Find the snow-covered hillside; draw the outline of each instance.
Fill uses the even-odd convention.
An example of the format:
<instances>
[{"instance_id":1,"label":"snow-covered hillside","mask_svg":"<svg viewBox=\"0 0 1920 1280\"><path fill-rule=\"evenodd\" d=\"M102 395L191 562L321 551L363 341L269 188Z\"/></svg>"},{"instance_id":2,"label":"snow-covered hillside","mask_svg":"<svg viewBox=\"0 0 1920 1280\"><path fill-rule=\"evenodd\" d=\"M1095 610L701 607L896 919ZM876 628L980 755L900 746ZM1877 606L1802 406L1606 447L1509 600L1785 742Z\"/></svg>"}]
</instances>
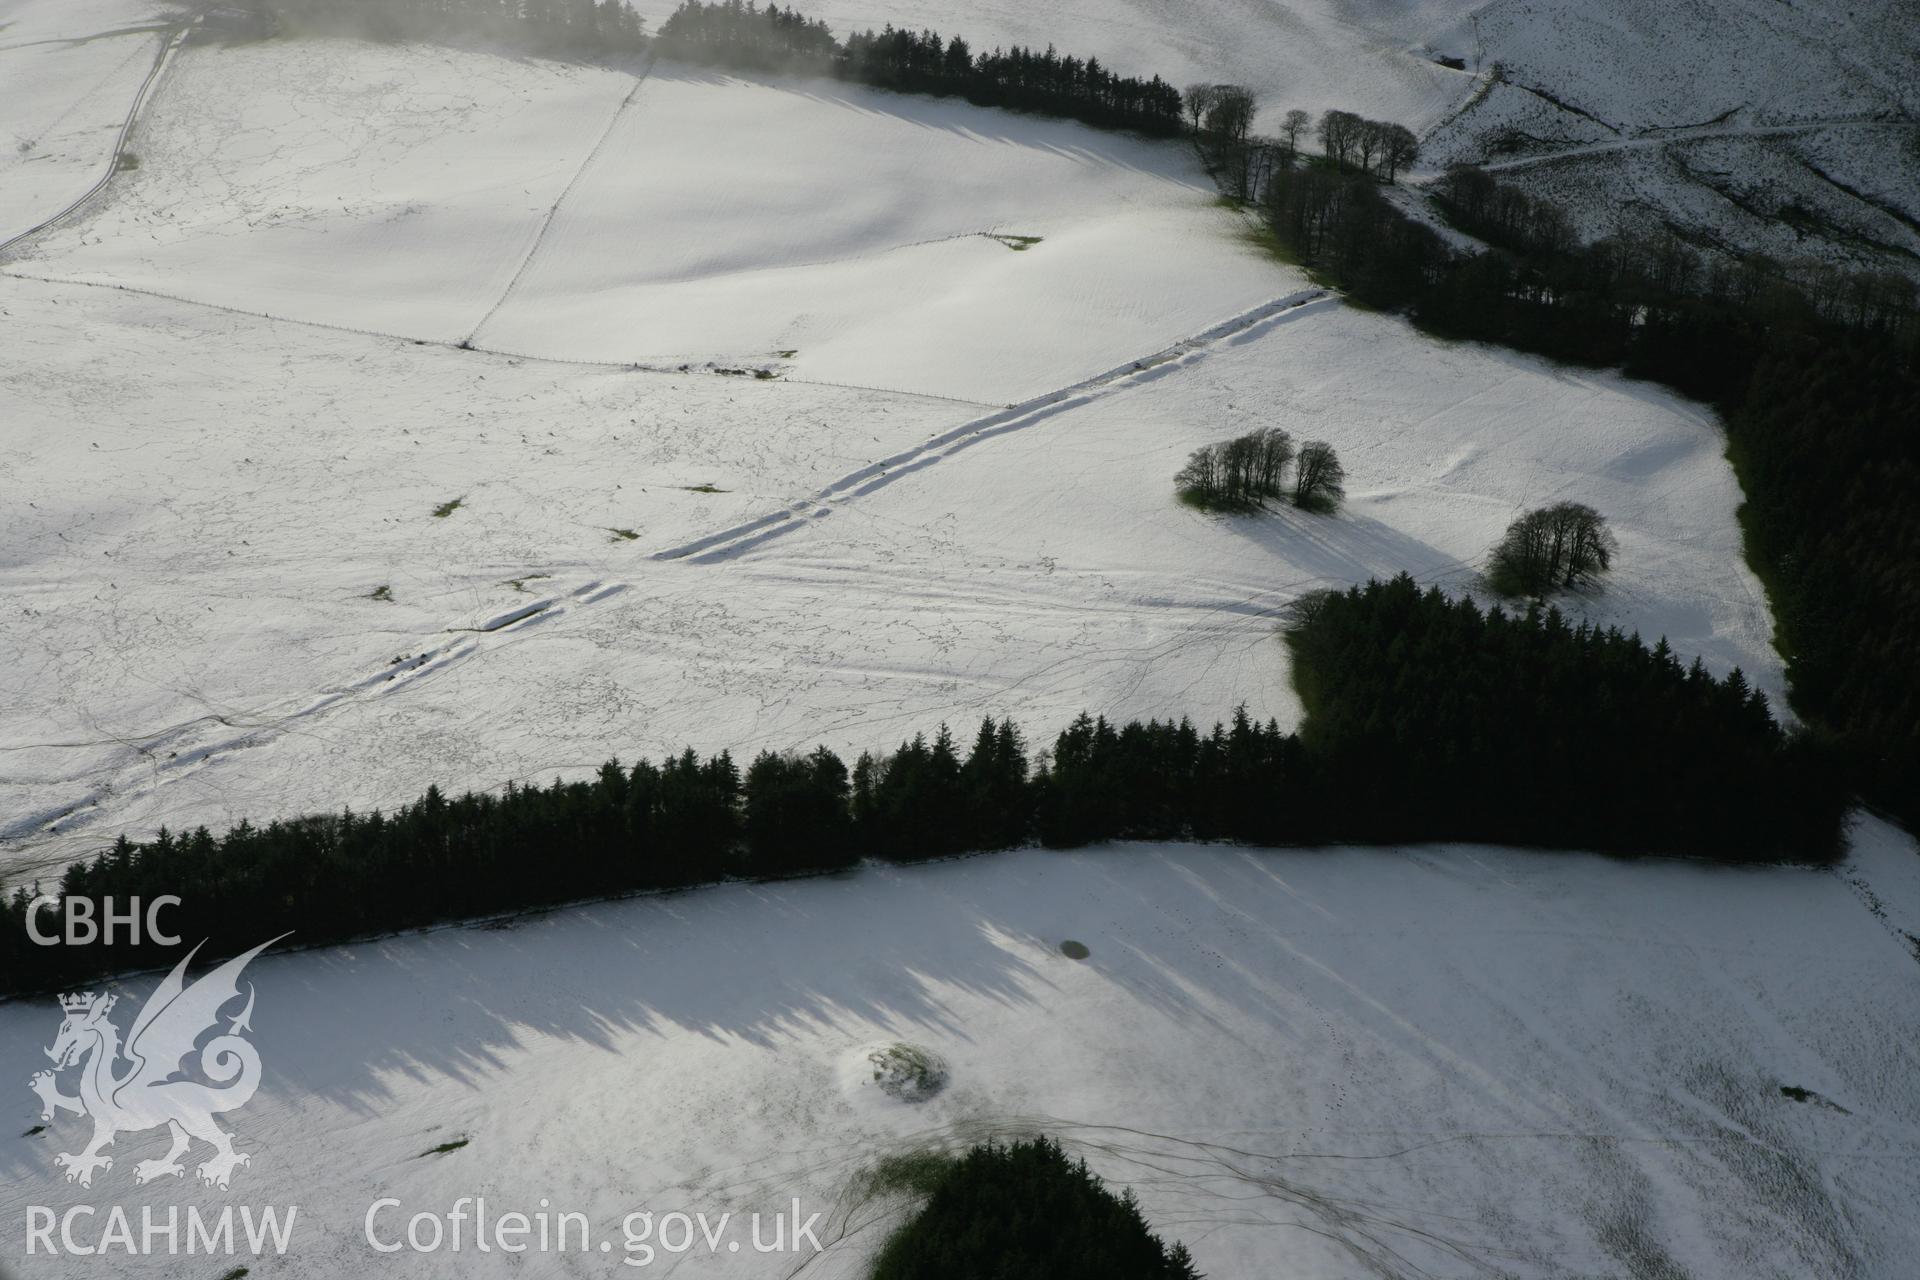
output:
<instances>
[{"instance_id":1,"label":"snow-covered hillside","mask_svg":"<svg viewBox=\"0 0 1920 1280\"><path fill-rule=\"evenodd\" d=\"M1446 346L1325 299L1280 309L1151 364L1007 411L774 380L585 370L309 329L118 293L12 281L3 318L22 335L0 384L22 409L0 429L28 501L0 513L4 587L23 607L0 619L10 880L55 868L114 832L401 802L425 789L586 771L613 753L797 747L882 748L937 723L1010 713L1047 738L1081 709L1121 716L1298 715L1275 627L1285 605L1305 591L1403 571L1461 588L1520 508L1563 497L1592 502L1611 517L1625 545L1609 590L1573 607L1748 673L1780 703L1781 676L1762 595L1739 555L1735 484L1708 413L1646 386L1474 347ZM1171 478L1192 448L1265 423L1335 443L1349 467L1352 503L1343 517L1208 518L1174 502ZM1274 289L1313 297L1274 268ZM480 631L542 603L544 612Z\"/></svg>"},{"instance_id":2,"label":"snow-covered hillside","mask_svg":"<svg viewBox=\"0 0 1920 1280\"><path fill-rule=\"evenodd\" d=\"M28 1204L218 1205L299 1205L288 1256L246 1260L254 1277L493 1275L498 1254L373 1254L362 1237L368 1206L391 1197L376 1231L400 1238L407 1216L484 1194L490 1212L578 1211L618 1250L622 1218L635 1211L820 1212L824 1258L691 1251L638 1274L855 1277L890 1217L852 1181L886 1154L1039 1131L1055 1134L1104 1176L1135 1191L1154 1226L1186 1241L1209 1276L1675 1277L1903 1280L1920 1245L1911 1206L1920 1195L1920 1095L1902 1062L1920 1028L1915 956L1871 916L1859 890L1885 862L1916 862L1912 843L1870 823L1843 872L1738 870L1469 848L1284 852L1126 845L1076 854L1029 852L767 885L722 887L259 961L249 971L264 1087L229 1123L250 1161L225 1194L171 1179L136 1187L131 1166L163 1149L161 1135L124 1135L91 1190L58 1181L51 1159L85 1140L71 1115L28 1138L37 1102L16 1084L13 1128L0 1137L0 1218L11 1238ZM912 1106L874 1089L866 1053L901 1042L939 1055L951 1071L945 1092ZM0 1005L0 1080L24 1082L59 1023L51 1000ZM531 1253L510 1260L526 1276L613 1274L622 1255ZM180 1277L188 1260L112 1257L114 1275ZM102 1260L41 1258L29 1277L95 1276ZM1877 886L1910 913L1912 879ZM151 977L122 987L135 1004Z\"/></svg>"},{"instance_id":3,"label":"snow-covered hillside","mask_svg":"<svg viewBox=\"0 0 1920 1280\"><path fill-rule=\"evenodd\" d=\"M0 244L67 209L107 176L114 163L114 149L139 94L172 35L161 6L151 0L75 0L57 5L43 0L0 0Z\"/></svg>"},{"instance_id":4,"label":"snow-covered hillside","mask_svg":"<svg viewBox=\"0 0 1920 1280\"><path fill-rule=\"evenodd\" d=\"M1181 146L817 81L764 85L663 67L635 75L467 53L342 41L280 42L189 46L140 125L141 169L118 182L112 201L18 251L17 272L130 287L296 320L566 360L778 366L811 378L1009 403L1156 348L1274 295L1273 270L1220 226L1212 185Z\"/></svg>"},{"instance_id":5,"label":"snow-covered hillside","mask_svg":"<svg viewBox=\"0 0 1920 1280\"><path fill-rule=\"evenodd\" d=\"M1472 0L1263 0L1051 0L1041 5L1012 0L815 0L799 8L826 21L839 34L891 26L962 36L980 50L1017 44L1095 58L1121 73L1161 76L1176 86L1223 81L1247 85L1261 94L1261 127L1272 130L1287 109L1348 109L1424 128L1471 89L1471 76L1439 66L1426 46L1430 39L1450 37L1476 7ZM679 0L637 0L635 7L655 27L677 7Z\"/></svg>"},{"instance_id":6,"label":"snow-covered hillside","mask_svg":"<svg viewBox=\"0 0 1920 1280\"><path fill-rule=\"evenodd\" d=\"M1475 32L1490 82L1425 137L1426 163L1487 162L1507 179L1564 204L1587 236L1669 228L1706 247L1790 257L1810 256L1913 272L1920 266L1920 22L1905 0L1780 4L1767 0L1641 0L1598 7L1565 0L1498 0L1478 11Z\"/></svg>"},{"instance_id":7,"label":"snow-covered hillside","mask_svg":"<svg viewBox=\"0 0 1920 1280\"><path fill-rule=\"evenodd\" d=\"M0 870L0 887L50 880L116 836L399 802L679 750L885 749L917 731L1010 715L1043 747L1072 715L1300 718L1277 623L1304 593L1401 572L1466 593L1509 519L1563 498L1598 507L1622 544L1606 586L1563 606L1746 675L1784 707L1765 596L1741 556L1737 489L1710 412L1646 384L1420 335L1400 320L1355 309L1265 253L1181 145L846 85L344 40L176 41L183 15L129 0L0 0L0 244L91 201L0 254ZM251 1159L228 1194L130 1176L160 1140L125 1134L93 1188L61 1182L52 1158L82 1144L78 1120L40 1121L26 1085L58 1023L52 1001L0 1003L0 1070L19 1122L0 1132L0 1271L16 1264L28 1205L299 1204L290 1255L248 1261L253 1277L474 1276L472 1253L373 1255L361 1237L369 1204L585 1212L610 1243L629 1211L821 1211L826 1259L697 1253L656 1264L678 1275L855 1277L896 1209L858 1181L882 1155L1045 1130L1121 1186L1213 1276L1904 1280L1920 1250L1920 1102L1910 1058L1920 1023L1920 859L1907 836L1863 818L1839 869L1732 869L1470 848L1269 851L1194 846L1035 852L627 900L257 962L264 1090L231 1120ZM1427 129L1428 163L1493 156L1515 180L1580 199L1588 231L1610 231L1622 209L1781 255L1833 245L1768 213L1789 192L1871 261L1920 251L1916 167L1883 154L1914 110L1914 33L1895 2L1574 5L1563 0L1062 0L1058 4L828 0L804 7L841 31L889 23L1095 54L1121 70L1255 85L1266 113L1340 106ZM1196 447L1269 425L1337 447L1350 490L1341 514L1205 515L1175 501L1172 476ZM904 1042L949 1065L948 1089L915 1107L873 1089L869 1053ZM189 1275L179 1260L37 1258L24 1275ZM523 1255L527 1276L605 1274L619 1256Z\"/></svg>"}]
</instances>

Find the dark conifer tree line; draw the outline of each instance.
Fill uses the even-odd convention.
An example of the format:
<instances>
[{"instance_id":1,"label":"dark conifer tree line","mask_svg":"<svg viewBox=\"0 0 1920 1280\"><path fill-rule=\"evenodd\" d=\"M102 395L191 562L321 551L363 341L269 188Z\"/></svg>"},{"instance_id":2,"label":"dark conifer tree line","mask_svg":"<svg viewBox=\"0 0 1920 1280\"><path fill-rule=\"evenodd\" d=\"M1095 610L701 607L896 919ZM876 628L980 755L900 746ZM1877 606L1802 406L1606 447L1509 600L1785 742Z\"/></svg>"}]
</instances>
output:
<instances>
[{"instance_id":1,"label":"dark conifer tree line","mask_svg":"<svg viewBox=\"0 0 1920 1280\"><path fill-rule=\"evenodd\" d=\"M824 23L806 18L790 8L732 0L686 0L660 27L658 42L662 54L683 60L750 70L825 75L889 90L966 98L971 103L1075 119L1098 126L1172 137L1182 130L1182 94L1157 76L1147 79L1114 73L1095 58L1018 47L976 53L964 38L892 28L853 34L838 42Z\"/></svg>"},{"instance_id":2,"label":"dark conifer tree line","mask_svg":"<svg viewBox=\"0 0 1920 1280\"><path fill-rule=\"evenodd\" d=\"M589 897L845 868L864 858L909 861L1029 843L1072 846L1119 838L1237 840L1263 844L1456 840L1758 860L1821 860L1834 853L1842 796L1820 751L1783 733L1738 671L1721 681L1634 637L1569 623L1554 609L1511 615L1422 590L1405 577L1312 600L1288 631L1307 719L1299 735L1244 713L1205 732L1185 721L1116 724L1083 714L1036 758L1011 722L987 720L964 746L944 728L847 767L831 750L757 756L742 773L728 753L604 765L592 779L448 797L436 789L390 813L341 813L118 843L68 870L57 891L94 900L179 896L166 924L186 940L233 950L290 929L299 943L325 942ZM0 987L39 989L178 958L164 949L38 947L27 940L25 891L0 906Z\"/></svg>"},{"instance_id":3,"label":"dark conifer tree line","mask_svg":"<svg viewBox=\"0 0 1920 1280\"><path fill-rule=\"evenodd\" d=\"M1636 636L1567 620L1555 607L1512 613L1426 590L1405 576L1309 599L1288 635L1306 713L1300 747L1314 767L1319 802L1335 815L1341 837L1388 841L1439 838L1689 854L1726 859L1833 855L1845 798L1827 755L1810 738L1786 734L1774 721L1766 700L1737 668L1721 680L1678 658L1663 639L1650 649Z\"/></svg>"},{"instance_id":4,"label":"dark conifer tree line","mask_svg":"<svg viewBox=\"0 0 1920 1280\"><path fill-rule=\"evenodd\" d=\"M1202 1280L1183 1244L1168 1246L1150 1230L1130 1189L1116 1197L1083 1162L1070 1159L1055 1141L1041 1137L1004 1146L991 1142L970 1149L939 1177L926 1202L882 1247L870 1275L879 1280Z\"/></svg>"},{"instance_id":5,"label":"dark conifer tree line","mask_svg":"<svg viewBox=\"0 0 1920 1280\"><path fill-rule=\"evenodd\" d=\"M1582 245L1562 211L1471 168L1452 169L1436 186L1437 203L1452 223L1490 246L1485 252L1456 253L1435 232L1392 207L1372 178L1320 162L1276 164L1263 191L1261 208L1275 236L1309 267L1369 305L1401 310L1420 328L1655 380L1719 408L1746 501L1741 513L1751 562L1770 592L1795 710L1838 749L1863 797L1913 827L1920 819L1920 609L1920 309L1914 282L1897 274L1778 262L1756 255L1737 262L1707 259L1675 234L1620 235Z\"/></svg>"}]
</instances>

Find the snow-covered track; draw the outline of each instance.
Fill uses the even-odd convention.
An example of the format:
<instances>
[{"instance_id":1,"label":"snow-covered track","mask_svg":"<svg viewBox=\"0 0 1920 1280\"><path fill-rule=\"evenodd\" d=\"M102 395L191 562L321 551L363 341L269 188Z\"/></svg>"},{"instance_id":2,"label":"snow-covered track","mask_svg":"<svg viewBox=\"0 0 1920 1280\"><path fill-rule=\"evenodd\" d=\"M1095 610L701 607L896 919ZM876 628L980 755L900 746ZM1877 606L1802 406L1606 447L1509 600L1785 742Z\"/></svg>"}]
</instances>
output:
<instances>
[{"instance_id":1,"label":"snow-covered track","mask_svg":"<svg viewBox=\"0 0 1920 1280\"><path fill-rule=\"evenodd\" d=\"M474 347L481 332L512 297L538 258L542 247L559 211L604 150L623 116L636 100L655 64L655 56L651 54L636 74L633 86L608 119L604 128L574 174L546 212L529 244L527 251L505 289L459 345L466 348Z\"/></svg>"},{"instance_id":2,"label":"snow-covered track","mask_svg":"<svg viewBox=\"0 0 1920 1280\"><path fill-rule=\"evenodd\" d=\"M1217 343L1236 338L1273 321L1340 304L1328 291L1316 289L1294 293L1266 302L1154 353L956 426L914 447L870 463L782 509L654 553L654 560L694 559L702 563L730 558L831 513L837 507L932 465L986 439L1028 428L1127 386L1161 377L1183 362Z\"/></svg>"},{"instance_id":3,"label":"snow-covered track","mask_svg":"<svg viewBox=\"0 0 1920 1280\"><path fill-rule=\"evenodd\" d=\"M172 29L171 35L163 41L151 69L133 98L100 178L83 194L50 217L30 228L0 242L0 262L16 247L64 223L104 192L121 167L128 143L142 114L180 48L191 34L197 18Z\"/></svg>"}]
</instances>

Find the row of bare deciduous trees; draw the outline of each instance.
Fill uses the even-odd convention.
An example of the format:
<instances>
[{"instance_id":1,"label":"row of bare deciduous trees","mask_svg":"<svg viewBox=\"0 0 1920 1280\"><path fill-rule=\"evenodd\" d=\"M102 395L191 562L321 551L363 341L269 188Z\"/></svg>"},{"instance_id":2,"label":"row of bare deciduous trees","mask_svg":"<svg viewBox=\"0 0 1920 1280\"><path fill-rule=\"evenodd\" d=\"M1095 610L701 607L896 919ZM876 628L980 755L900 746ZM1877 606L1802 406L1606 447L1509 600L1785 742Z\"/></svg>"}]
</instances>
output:
<instances>
[{"instance_id":1,"label":"row of bare deciduous trees","mask_svg":"<svg viewBox=\"0 0 1920 1280\"><path fill-rule=\"evenodd\" d=\"M1258 105L1256 93L1240 85L1202 83L1188 86L1181 98L1189 130L1208 165L1229 195L1246 200L1259 200L1276 170L1293 168L1299 161L1301 143L1311 135L1317 138L1326 161L1342 171L1357 170L1391 182L1418 157L1418 141L1410 130L1398 124L1368 120L1348 111L1324 111L1317 125L1307 111L1294 108L1285 113L1275 138L1253 134Z\"/></svg>"},{"instance_id":2,"label":"row of bare deciduous trees","mask_svg":"<svg viewBox=\"0 0 1920 1280\"><path fill-rule=\"evenodd\" d=\"M1322 512L1334 510L1344 495L1344 470L1333 448L1324 441L1310 441L1296 449L1289 433L1277 428L1266 428L1195 450L1175 480L1182 498L1206 509L1245 509L1258 506L1268 499L1286 496L1298 507ZM1291 486L1286 478L1291 467Z\"/></svg>"},{"instance_id":3,"label":"row of bare deciduous trees","mask_svg":"<svg viewBox=\"0 0 1920 1280\"><path fill-rule=\"evenodd\" d=\"M1393 182L1399 172L1412 164L1418 157L1418 142L1412 131L1397 123L1369 120L1347 111L1327 110L1320 118L1317 131L1323 154L1343 169L1356 168Z\"/></svg>"}]
</instances>

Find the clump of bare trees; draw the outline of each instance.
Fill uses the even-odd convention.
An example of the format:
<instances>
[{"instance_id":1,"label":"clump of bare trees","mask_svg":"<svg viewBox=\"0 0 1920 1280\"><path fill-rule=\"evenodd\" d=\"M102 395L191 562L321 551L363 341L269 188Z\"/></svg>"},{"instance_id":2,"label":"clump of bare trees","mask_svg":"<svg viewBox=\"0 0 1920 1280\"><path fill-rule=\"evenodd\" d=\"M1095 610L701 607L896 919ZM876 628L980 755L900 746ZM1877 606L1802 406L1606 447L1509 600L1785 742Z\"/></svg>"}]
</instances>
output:
<instances>
[{"instance_id":1,"label":"clump of bare trees","mask_svg":"<svg viewBox=\"0 0 1920 1280\"><path fill-rule=\"evenodd\" d=\"M1176 487L1183 500L1207 510L1249 510L1263 505L1266 500L1289 496L1296 506L1322 512L1334 510L1344 495L1344 472L1332 447L1321 441L1308 442L1296 451L1292 438L1284 429L1266 428L1197 449L1176 477ZM1290 465L1293 473L1291 489L1286 481Z\"/></svg>"},{"instance_id":2,"label":"clump of bare trees","mask_svg":"<svg viewBox=\"0 0 1920 1280\"><path fill-rule=\"evenodd\" d=\"M1375 174L1390 182L1418 158L1419 146L1416 136L1403 125L1391 122L1368 120L1348 111L1328 110L1321 116L1317 130L1323 154L1342 170L1356 168L1363 172Z\"/></svg>"},{"instance_id":3,"label":"clump of bare trees","mask_svg":"<svg viewBox=\"0 0 1920 1280\"><path fill-rule=\"evenodd\" d=\"M1511 523L1493 553L1488 572L1489 585L1504 595L1538 597L1592 583L1611 566L1618 544L1604 517L1588 505L1563 502L1526 513Z\"/></svg>"},{"instance_id":4,"label":"clump of bare trees","mask_svg":"<svg viewBox=\"0 0 1920 1280\"><path fill-rule=\"evenodd\" d=\"M1254 133L1259 104L1255 93L1242 85L1203 83L1188 86L1180 98L1185 124L1201 158L1225 194L1238 200L1259 202L1271 186L1302 163L1301 146L1311 136L1317 136L1324 157L1311 167L1363 173L1390 183L1419 157L1419 143L1412 131L1397 123L1369 120L1347 111L1329 110L1316 123L1306 110L1290 109L1282 115L1276 137Z\"/></svg>"},{"instance_id":5,"label":"clump of bare trees","mask_svg":"<svg viewBox=\"0 0 1920 1280\"><path fill-rule=\"evenodd\" d=\"M1333 448L1325 441L1311 441L1301 447L1295 461L1292 500L1297 508L1331 515L1345 497L1345 470Z\"/></svg>"},{"instance_id":6,"label":"clump of bare trees","mask_svg":"<svg viewBox=\"0 0 1920 1280\"><path fill-rule=\"evenodd\" d=\"M1254 199L1261 182L1260 171L1268 144L1251 136L1257 108L1256 93L1242 85L1204 84L1189 85L1182 98L1190 131L1204 160L1228 195L1241 199Z\"/></svg>"}]
</instances>

